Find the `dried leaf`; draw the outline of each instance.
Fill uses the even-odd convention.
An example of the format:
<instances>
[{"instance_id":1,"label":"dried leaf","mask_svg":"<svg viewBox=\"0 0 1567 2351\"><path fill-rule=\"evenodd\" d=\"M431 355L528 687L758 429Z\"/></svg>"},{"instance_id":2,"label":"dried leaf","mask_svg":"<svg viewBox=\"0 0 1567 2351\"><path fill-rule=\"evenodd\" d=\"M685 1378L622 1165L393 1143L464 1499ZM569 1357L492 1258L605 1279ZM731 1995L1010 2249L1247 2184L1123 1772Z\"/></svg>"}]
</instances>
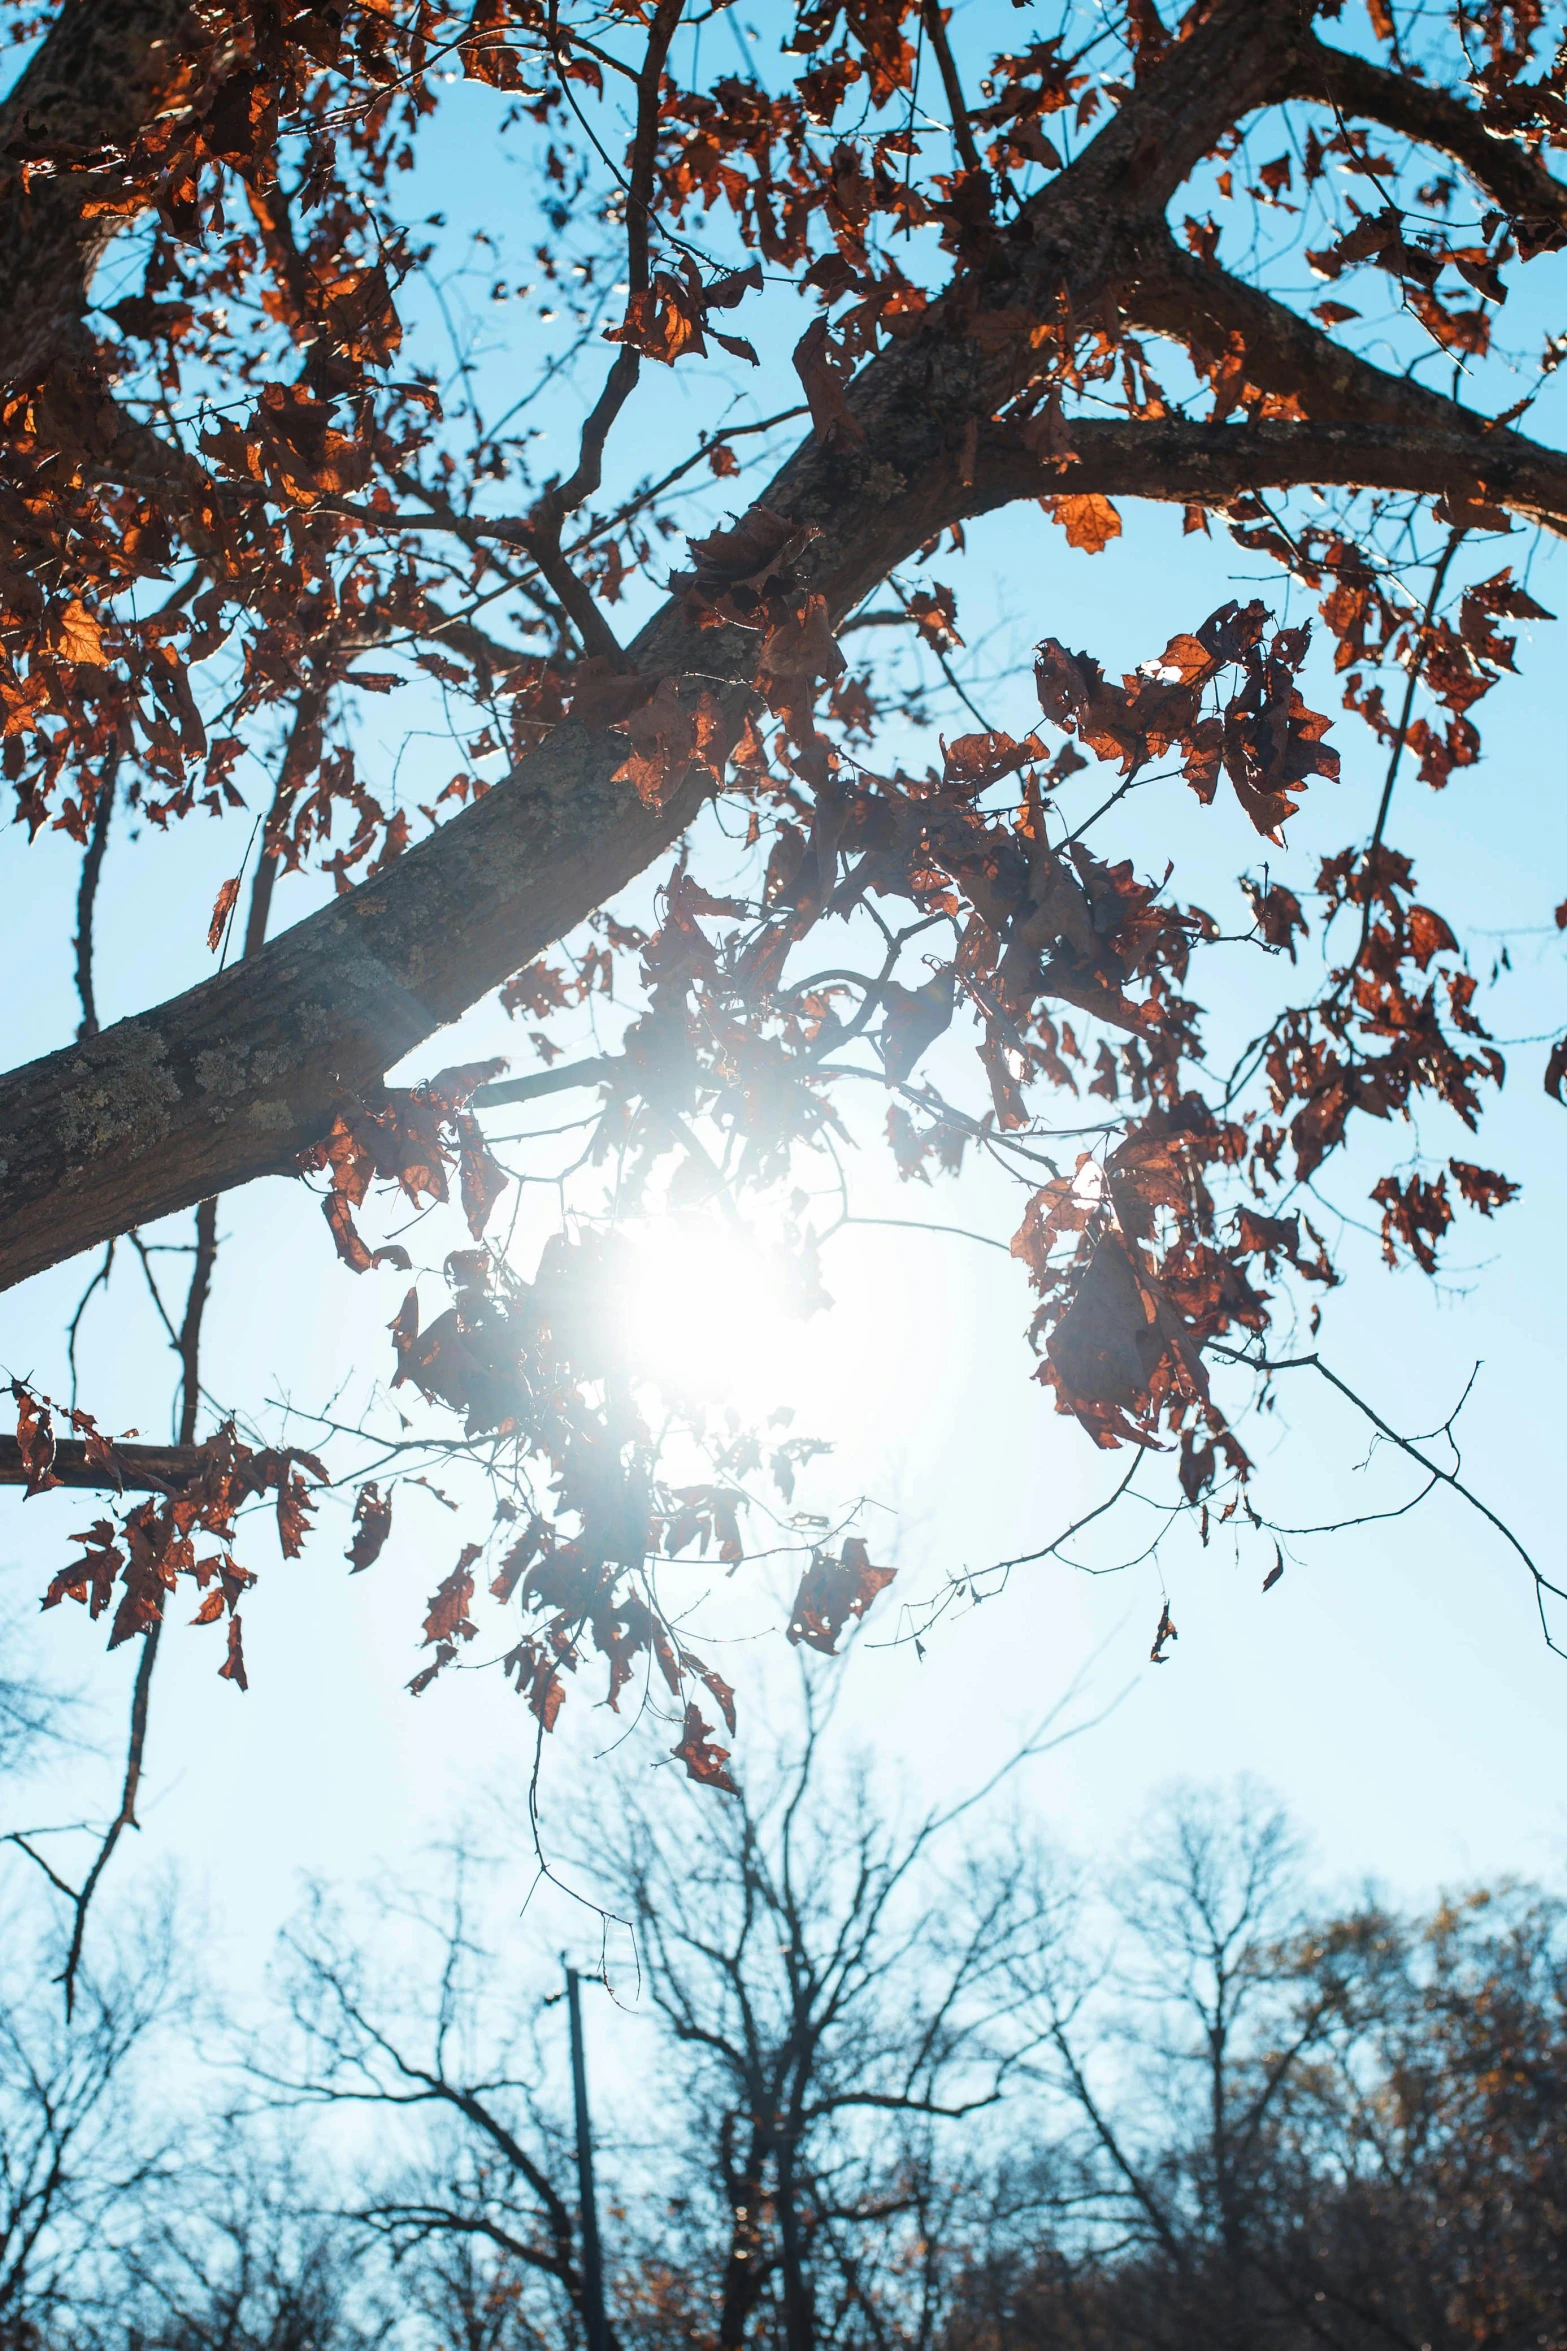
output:
<instances>
[{"instance_id":1,"label":"dried leaf","mask_svg":"<svg viewBox=\"0 0 1567 2351\"><path fill-rule=\"evenodd\" d=\"M392 1501L390 1495L382 1496L376 1482L368 1482L357 1494L353 1515L355 1531L347 1555L353 1573L363 1572L377 1560L389 1535L392 1521Z\"/></svg>"},{"instance_id":2,"label":"dried leaf","mask_svg":"<svg viewBox=\"0 0 1567 2351\"><path fill-rule=\"evenodd\" d=\"M896 1569L871 1565L866 1544L862 1538L847 1538L838 1561L817 1553L802 1577L791 1612L787 1635L792 1644L804 1643L828 1655L835 1655L837 1638L851 1619L862 1619L878 1593L895 1579Z\"/></svg>"},{"instance_id":3,"label":"dried leaf","mask_svg":"<svg viewBox=\"0 0 1567 2351\"><path fill-rule=\"evenodd\" d=\"M241 884L240 877L235 877L223 882L215 901L207 937L208 952L217 952L222 940L238 897Z\"/></svg>"},{"instance_id":4,"label":"dried leaf","mask_svg":"<svg viewBox=\"0 0 1567 2351\"><path fill-rule=\"evenodd\" d=\"M1070 546L1092 554L1100 553L1110 541L1122 535L1122 520L1115 506L1100 492L1088 492L1041 499L1040 503L1051 516L1063 526Z\"/></svg>"},{"instance_id":5,"label":"dried leaf","mask_svg":"<svg viewBox=\"0 0 1567 2351\"><path fill-rule=\"evenodd\" d=\"M66 660L89 666L103 666L105 662L102 634L98 623L79 599L70 598L65 605L58 619L58 648Z\"/></svg>"},{"instance_id":6,"label":"dried leaf","mask_svg":"<svg viewBox=\"0 0 1567 2351\"><path fill-rule=\"evenodd\" d=\"M219 1669L219 1678L230 1680L242 1691L249 1689L243 1654L241 1620L236 1613L230 1618L228 1628L227 1653L223 1664Z\"/></svg>"},{"instance_id":7,"label":"dried leaf","mask_svg":"<svg viewBox=\"0 0 1567 2351\"><path fill-rule=\"evenodd\" d=\"M686 1707L681 1739L670 1752L684 1763L688 1776L697 1783L738 1795L738 1789L725 1767L732 1751L712 1743L710 1727L694 1703Z\"/></svg>"}]
</instances>

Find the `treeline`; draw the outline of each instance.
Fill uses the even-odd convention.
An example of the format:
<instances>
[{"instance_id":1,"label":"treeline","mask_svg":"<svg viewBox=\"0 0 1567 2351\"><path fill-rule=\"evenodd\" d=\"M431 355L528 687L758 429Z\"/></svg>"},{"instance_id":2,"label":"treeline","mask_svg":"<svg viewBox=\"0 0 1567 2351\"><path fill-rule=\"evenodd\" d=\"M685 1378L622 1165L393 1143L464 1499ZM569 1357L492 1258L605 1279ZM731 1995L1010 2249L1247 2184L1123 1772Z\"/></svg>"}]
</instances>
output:
<instances>
[{"instance_id":1,"label":"treeline","mask_svg":"<svg viewBox=\"0 0 1567 2351\"><path fill-rule=\"evenodd\" d=\"M1562 1901L1534 1887L1475 1893L1420 1914L1316 1899L1286 1822L1255 1793L1172 1795L1121 1869L1099 1873L1042 1846L1006 1790L912 1821L810 1721L757 1798L657 1788L596 1806L560 1873L594 1894L612 1993L587 1997L613 2351L1216 2351L1550 2351L1567 2340L1567 2024ZM0 2343L6 2351L482 2351L585 2344L578 2196L562 2014L521 1956L541 1938L516 1916L517 1856L495 1871L472 1846L423 1879L347 1908L317 1895L287 1935L267 2012L197 2025L196 1962L168 1911L117 1932L67 2026L53 1984L48 1932L7 1931L0 1961Z\"/></svg>"}]
</instances>

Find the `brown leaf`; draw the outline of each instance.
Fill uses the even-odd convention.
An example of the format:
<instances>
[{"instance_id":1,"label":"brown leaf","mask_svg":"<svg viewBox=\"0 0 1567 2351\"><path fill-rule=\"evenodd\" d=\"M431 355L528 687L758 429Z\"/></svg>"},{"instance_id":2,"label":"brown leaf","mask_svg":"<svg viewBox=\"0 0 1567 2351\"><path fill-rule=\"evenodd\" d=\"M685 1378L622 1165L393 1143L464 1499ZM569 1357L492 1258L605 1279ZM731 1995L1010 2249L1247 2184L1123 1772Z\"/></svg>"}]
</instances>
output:
<instances>
[{"instance_id":1,"label":"brown leaf","mask_svg":"<svg viewBox=\"0 0 1567 2351\"><path fill-rule=\"evenodd\" d=\"M239 876L223 882L216 898L207 936L208 951L217 953L238 897L241 884Z\"/></svg>"},{"instance_id":2,"label":"brown leaf","mask_svg":"<svg viewBox=\"0 0 1567 2351\"><path fill-rule=\"evenodd\" d=\"M695 1704L689 1704L686 1709L681 1739L670 1752L683 1762L689 1777L701 1784L738 1795L738 1789L725 1768L731 1751L711 1742L711 1726L706 1722Z\"/></svg>"},{"instance_id":3,"label":"brown leaf","mask_svg":"<svg viewBox=\"0 0 1567 2351\"><path fill-rule=\"evenodd\" d=\"M865 1540L854 1537L845 1540L839 1562L818 1553L802 1577L791 1612L787 1638L794 1644L804 1643L827 1655L836 1655L836 1639L851 1618L862 1619L878 1593L895 1579L896 1569L871 1565Z\"/></svg>"},{"instance_id":4,"label":"brown leaf","mask_svg":"<svg viewBox=\"0 0 1567 2351\"><path fill-rule=\"evenodd\" d=\"M477 1121L470 1113L464 1112L455 1120L459 1147L460 1186L462 1205L473 1239L480 1240L496 1200L511 1180L489 1150Z\"/></svg>"},{"instance_id":5,"label":"brown leaf","mask_svg":"<svg viewBox=\"0 0 1567 2351\"><path fill-rule=\"evenodd\" d=\"M93 1622L108 1608L117 1575L126 1558L114 1540L116 1531L111 1521L100 1519L87 1531L74 1535L70 1540L84 1545L84 1556L55 1575L40 1606L47 1609L58 1605L63 1598L70 1597L87 1606Z\"/></svg>"},{"instance_id":6,"label":"brown leaf","mask_svg":"<svg viewBox=\"0 0 1567 2351\"><path fill-rule=\"evenodd\" d=\"M1118 511L1108 498L1096 491L1041 499L1041 503L1047 512L1064 527L1069 545L1094 555L1101 552L1108 543L1122 534L1123 525Z\"/></svg>"},{"instance_id":7,"label":"brown leaf","mask_svg":"<svg viewBox=\"0 0 1567 2351\"><path fill-rule=\"evenodd\" d=\"M1519 1183L1497 1173L1456 1158L1451 1158L1448 1164L1466 1203L1488 1217L1499 1207L1507 1204L1517 1197L1520 1189Z\"/></svg>"},{"instance_id":8,"label":"brown leaf","mask_svg":"<svg viewBox=\"0 0 1567 2351\"><path fill-rule=\"evenodd\" d=\"M349 1268L357 1273L369 1270L374 1262L370 1250L357 1230L348 1193L334 1189L322 1198L322 1207L339 1257Z\"/></svg>"},{"instance_id":9,"label":"brown leaf","mask_svg":"<svg viewBox=\"0 0 1567 2351\"><path fill-rule=\"evenodd\" d=\"M1423 972L1435 954L1457 952L1459 943L1445 920L1433 910L1420 905L1410 906L1407 918L1412 955Z\"/></svg>"},{"instance_id":10,"label":"brown leaf","mask_svg":"<svg viewBox=\"0 0 1567 2351\"><path fill-rule=\"evenodd\" d=\"M240 1617L236 1614L229 1618L227 1652L223 1665L219 1669L219 1677L233 1681L241 1691L249 1689L244 1660Z\"/></svg>"},{"instance_id":11,"label":"brown leaf","mask_svg":"<svg viewBox=\"0 0 1567 2351\"><path fill-rule=\"evenodd\" d=\"M425 1644L452 1642L457 1638L472 1639L478 1630L467 1617L474 1590L472 1563L480 1556L480 1545L469 1544L464 1546L456 1565L430 1598L424 1624Z\"/></svg>"},{"instance_id":12,"label":"brown leaf","mask_svg":"<svg viewBox=\"0 0 1567 2351\"><path fill-rule=\"evenodd\" d=\"M276 1517L281 1551L286 1559L300 1556L311 1525L310 1496L303 1478L292 1465L292 1457L285 1455L277 1471ZM305 1455L300 1457L322 1481L326 1480L326 1471L313 1456Z\"/></svg>"},{"instance_id":13,"label":"brown leaf","mask_svg":"<svg viewBox=\"0 0 1567 2351\"><path fill-rule=\"evenodd\" d=\"M12 1380L12 1394L17 1406L17 1441L26 1475L26 1498L31 1498L60 1482L53 1469L56 1447L51 1413L46 1405L35 1398L21 1382Z\"/></svg>"},{"instance_id":14,"label":"brown leaf","mask_svg":"<svg viewBox=\"0 0 1567 2351\"><path fill-rule=\"evenodd\" d=\"M503 1557L497 1574L490 1586L491 1595L503 1602L509 1601L519 1581L541 1546L544 1533L543 1521L535 1515L522 1535Z\"/></svg>"},{"instance_id":15,"label":"brown leaf","mask_svg":"<svg viewBox=\"0 0 1567 2351\"><path fill-rule=\"evenodd\" d=\"M89 666L104 666L105 657L100 626L79 599L71 598L60 613L57 626L60 653L66 660Z\"/></svg>"},{"instance_id":16,"label":"brown leaf","mask_svg":"<svg viewBox=\"0 0 1567 2351\"><path fill-rule=\"evenodd\" d=\"M376 1482L369 1482L358 1492L353 1513L355 1532L346 1555L351 1564L351 1572L358 1573L368 1569L380 1555L390 1532L392 1520L392 1503L390 1495L382 1497Z\"/></svg>"}]
</instances>

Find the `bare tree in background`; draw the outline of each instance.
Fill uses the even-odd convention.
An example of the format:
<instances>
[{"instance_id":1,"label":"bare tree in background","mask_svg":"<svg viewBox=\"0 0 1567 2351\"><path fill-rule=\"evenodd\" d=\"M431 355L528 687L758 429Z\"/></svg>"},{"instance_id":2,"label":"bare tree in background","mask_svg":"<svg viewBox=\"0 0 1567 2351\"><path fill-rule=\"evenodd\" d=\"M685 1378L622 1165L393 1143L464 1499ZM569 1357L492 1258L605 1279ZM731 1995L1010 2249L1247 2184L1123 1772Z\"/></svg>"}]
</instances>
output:
<instances>
[{"instance_id":1,"label":"bare tree in background","mask_svg":"<svg viewBox=\"0 0 1567 2351\"><path fill-rule=\"evenodd\" d=\"M638 1995L596 2011L594 2087L618 2351L1551 2351L1567 2331L1567 1907L1528 1887L1443 1901L1425 1915L1313 1901L1288 1824L1258 1796L1172 1798L1110 1884L1052 1857L994 1805L901 1822L812 1718L767 1796L654 1814L633 1801L617 1824L614 1898L642 1942ZM290 1939L289 2017L265 2011L249 2064L265 2105L225 2118L231 2083L192 2069L186 2129L171 2128L169 2064L142 2072L173 1986L187 2002L199 1977L164 1929L123 1983L85 1977L74 2029L62 2021L47 1967L7 1950L0 2056L0 2351L553 2351L581 2340L579 2236L567 2132L564 2020L517 1971L522 1929L487 1936L477 1862L457 1866L445 1901L409 1891L356 1916L317 1902Z\"/></svg>"},{"instance_id":2,"label":"bare tree in background","mask_svg":"<svg viewBox=\"0 0 1567 2351\"><path fill-rule=\"evenodd\" d=\"M807 1680L794 1737L757 1763L758 1797L741 1790L717 1803L702 1789L672 1810L628 1791L611 1831L596 1814L577 1839L578 1878L602 1905L612 1988L625 2005L633 2045L599 2079L598 2138L611 2224L612 2331L618 2344L836 2346L933 2343L967 2192L947 2145L968 2121L995 2111L1020 2054L1008 1966L1030 1926L1015 1869L977 1873L966 1848L996 1782L943 1809L900 1822L869 1767L846 1762ZM250 2061L265 2097L297 2107L366 2109L376 2120L364 2191L346 2209L392 2253L404 2308L468 2348L578 2339L583 2303L574 2171L550 2081L566 2091L563 2033L524 1992L508 2003L501 1986L515 1959L481 1932L477 1862L459 1853L444 1905L406 1894L385 1899L368 1934L319 1897L288 1943L295 2046L286 2063L270 2048ZM1014 1761L1055 1744L1070 1696ZM622 1966L621 1926L634 1937L635 1963Z\"/></svg>"},{"instance_id":3,"label":"bare tree in background","mask_svg":"<svg viewBox=\"0 0 1567 2351\"><path fill-rule=\"evenodd\" d=\"M113 2310L81 2333L85 2351L219 2351L371 2351L391 2338L396 2323L388 2298L366 2285L366 2248L337 2212L321 2208L316 2186L287 2138L260 2137L229 2118L219 2123L200 2154L188 2154L156 2217L149 2210L117 2250L118 2296Z\"/></svg>"},{"instance_id":4,"label":"bare tree in background","mask_svg":"<svg viewBox=\"0 0 1567 2351\"><path fill-rule=\"evenodd\" d=\"M817 2345L923 2345L933 2340L964 2203L961 2126L997 2107L1024 2049L1011 2023L1011 1963L1022 1963L1031 1923L1020 1901L1021 1873L1006 1862L977 1873L967 1847L1001 1778L1070 1732L1057 1727L1068 1701L985 1789L905 1820L868 1762L847 1762L829 1733L828 1708L803 1674L798 1726L717 1814L695 1792L674 1809L633 1796L602 1847L599 1880L634 1932L644 1985L682 2095L656 2177L678 2182L649 2199L642 2259L632 2264L635 2329L650 2340L698 2339L731 2351L750 2338L806 2351Z\"/></svg>"},{"instance_id":5,"label":"bare tree in background","mask_svg":"<svg viewBox=\"0 0 1567 2351\"><path fill-rule=\"evenodd\" d=\"M364 2110L374 2128L373 2186L345 2206L345 2215L386 2244L395 2261L404 2300L421 2306L441 2337L476 2351L491 2343L580 2341L583 2276L570 2144L549 2089L551 2059L543 2044L539 1987L508 1999L504 1990L516 1953L489 1948L479 1926L478 1865L459 1850L444 1903L409 1894L384 1898L368 1938L318 1891L301 1922L285 1938L288 1999L296 2037L286 2063L268 2047L252 2052L251 2073L265 2096L295 2110Z\"/></svg>"},{"instance_id":6,"label":"bare tree in background","mask_svg":"<svg viewBox=\"0 0 1567 2351\"><path fill-rule=\"evenodd\" d=\"M168 2123L142 2094L142 2062L175 1997L175 1944L169 1914L144 1917L138 1931L123 1931L113 1972L81 1975L74 2024L63 2019L54 1985L63 1953L56 1943L31 1936L26 1912L11 1900L0 1940L0 2344L4 2351L38 2351L62 2337L66 2313L90 2308L103 2283L100 2253L117 2228L143 2205L171 2160Z\"/></svg>"},{"instance_id":7,"label":"bare tree in background","mask_svg":"<svg viewBox=\"0 0 1567 2351\"><path fill-rule=\"evenodd\" d=\"M1053 1912L1054 1934L1036 1934L1014 1979L1052 2054L1036 2150L1014 2123L992 2210L990 2243L963 2279L947 2328L948 2351L1007 2343L1018 2351L1196 2351L1218 2345L1282 2351L1458 2351L1459 2345L1523 2351L1560 2340L1567 2313L1567 2131L1567 1992L1560 1903L1537 1894L1478 1895L1410 1921L1371 1900L1338 1916L1310 1903L1297 1847L1281 1814L1244 1789L1232 1800L1182 1793L1152 1821L1147 1844L1112 1891L1109 1932L1097 1935L1080 1908Z\"/></svg>"}]
</instances>

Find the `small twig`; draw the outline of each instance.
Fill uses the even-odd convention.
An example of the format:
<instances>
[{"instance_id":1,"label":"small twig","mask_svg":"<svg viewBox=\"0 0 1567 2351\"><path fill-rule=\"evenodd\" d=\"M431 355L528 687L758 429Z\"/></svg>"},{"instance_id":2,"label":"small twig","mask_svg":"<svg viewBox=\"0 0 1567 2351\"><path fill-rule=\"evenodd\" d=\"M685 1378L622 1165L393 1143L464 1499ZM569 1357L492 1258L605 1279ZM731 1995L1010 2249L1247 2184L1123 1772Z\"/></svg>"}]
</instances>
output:
<instances>
[{"instance_id":1,"label":"small twig","mask_svg":"<svg viewBox=\"0 0 1567 2351\"><path fill-rule=\"evenodd\" d=\"M1271 1377L1279 1373L1300 1368L1313 1369L1360 1412L1385 1439L1424 1470L1431 1480L1446 1485L1491 1525L1523 1563L1533 1582L1543 1638L1553 1653L1567 1658L1567 1651L1552 1636L1543 1605L1546 1593L1567 1601L1567 1590L1547 1577L1510 1526L1453 1472L1434 1462L1415 1441L1400 1434L1382 1415L1324 1363L1316 1352L1286 1360L1260 1357L1210 1341L1207 1348L1215 1355Z\"/></svg>"},{"instance_id":2,"label":"small twig","mask_svg":"<svg viewBox=\"0 0 1567 2351\"><path fill-rule=\"evenodd\" d=\"M303 778L320 756L320 728L329 689L315 680L302 689L280 767L273 800L263 827L259 859L251 890L241 959L257 954L265 942L273 890L281 858L283 829Z\"/></svg>"},{"instance_id":3,"label":"small twig","mask_svg":"<svg viewBox=\"0 0 1567 2351\"><path fill-rule=\"evenodd\" d=\"M1360 967L1369 938L1374 900L1372 867L1382 844L1395 787L1412 720L1415 694L1425 667L1431 627L1447 573L1465 533L1464 525L1453 528L1445 549L1436 566L1422 616L1373 831L1364 862L1366 884L1360 938L1346 978Z\"/></svg>"},{"instance_id":4,"label":"small twig","mask_svg":"<svg viewBox=\"0 0 1567 2351\"><path fill-rule=\"evenodd\" d=\"M136 1828L135 1805L144 1761L151 1685L162 1621L159 1616L144 1635L132 1697L126 1765L120 1806L80 1891L76 1896L72 1934L66 1962L58 1981L62 1983L67 2020L73 2015L75 1988L80 1966L87 1918L95 1891L125 1827Z\"/></svg>"},{"instance_id":5,"label":"small twig","mask_svg":"<svg viewBox=\"0 0 1567 2351\"><path fill-rule=\"evenodd\" d=\"M67 1329L67 1359L70 1378L70 1402L74 1411L78 1398L78 1377L76 1351L79 1329L89 1303L97 1288L107 1285L112 1270L116 1241L112 1237L106 1245L102 1263L87 1284L78 1302Z\"/></svg>"},{"instance_id":6,"label":"small twig","mask_svg":"<svg viewBox=\"0 0 1567 2351\"><path fill-rule=\"evenodd\" d=\"M94 985L94 931L96 899L113 810L121 752L118 741L100 773L92 826L84 854L77 899L76 982L83 1013L77 1032L79 1040L99 1034Z\"/></svg>"},{"instance_id":7,"label":"small twig","mask_svg":"<svg viewBox=\"0 0 1567 2351\"><path fill-rule=\"evenodd\" d=\"M978 172L983 168L956 65L947 37L945 17L939 0L924 0L922 11L922 28L928 36L937 59L950 113L954 144L966 171Z\"/></svg>"}]
</instances>

